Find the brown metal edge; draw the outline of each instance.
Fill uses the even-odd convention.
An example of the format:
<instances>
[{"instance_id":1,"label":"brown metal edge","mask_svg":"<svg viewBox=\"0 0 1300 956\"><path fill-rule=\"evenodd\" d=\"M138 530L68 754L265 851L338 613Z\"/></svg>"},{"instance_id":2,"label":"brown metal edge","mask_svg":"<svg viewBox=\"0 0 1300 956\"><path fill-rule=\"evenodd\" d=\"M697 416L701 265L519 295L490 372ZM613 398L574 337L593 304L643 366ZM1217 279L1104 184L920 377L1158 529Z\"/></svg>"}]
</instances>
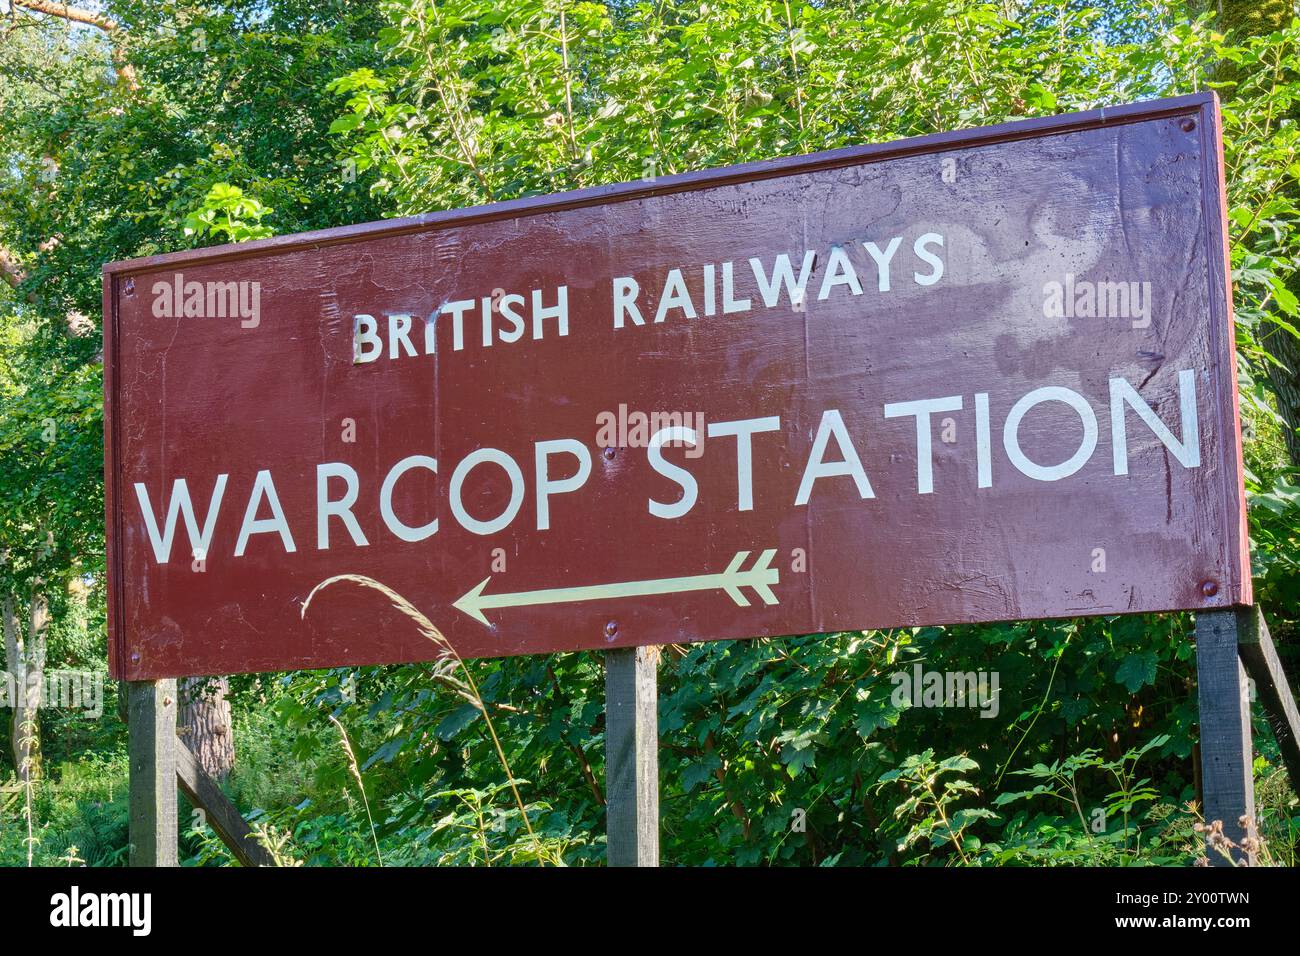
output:
<instances>
[{"instance_id":1,"label":"brown metal edge","mask_svg":"<svg viewBox=\"0 0 1300 956\"><path fill-rule=\"evenodd\" d=\"M1206 235L1211 329L1220 362L1216 373L1215 394L1221 436L1230 436L1231 448L1225 449L1224 462L1223 493L1227 516L1234 517L1234 539L1226 543L1227 557L1232 561L1226 570L1235 578L1227 584L1230 603L1243 606L1253 604L1253 585L1250 562L1249 534L1244 481L1244 457L1237 378L1237 360L1230 252L1228 233L1226 184L1220 104L1216 94L1211 92L1199 110L1202 147L1202 193ZM1215 254L1215 248L1221 250L1222 259Z\"/></svg>"},{"instance_id":2,"label":"brown metal edge","mask_svg":"<svg viewBox=\"0 0 1300 956\"><path fill-rule=\"evenodd\" d=\"M679 630L670 634L625 635L622 631L616 640L608 641L601 636L576 639L562 648L532 651L503 650L477 654L465 660L503 660L516 657L595 652L667 644L694 644L727 641L746 641L759 639L748 633L718 637L712 634ZM129 679L159 680L246 674L269 674L299 671L319 671L342 667L388 666L435 661L441 659L431 644L426 656L414 657L388 653L363 654L330 663L294 661L268 669L253 667L215 673L159 667L137 672ZM1088 618L1122 618L1156 614L1193 614L1232 610L1236 605L1219 595L1198 610L1180 606L1161 606L1132 610L1116 608L1066 615L1029 615L1011 620L1033 622L1065 622ZM929 627L957 627L984 624L1007 623L1007 618L975 620L942 619L923 625ZM819 634L832 634L844 629L827 628L823 630L771 635L760 639L785 640ZM868 626L864 630L881 630L920 626L914 621Z\"/></svg>"},{"instance_id":3,"label":"brown metal edge","mask_svg":"<svg viewBox=\"0 0 1300 956\"><path fill-rule=\"evenodd\" d=\"M125 653L124 602L120 544L121 524L117 508L119 466L116 441L118 404L115 399L118 352L117 345L117 295L118 277L105 271L103 278L103 314L102 318L103 378L104 503L105 517L106 626L108 631L108 663L110 677L119 680L128 680Z\"/></svg>"},{"instance_id":4,"label":"brown metal edge","mask_svg":"<svg viewBox=\"0 0 1300 956\"><path fill-rule=\"evenodd\" d=\"M305 232L236 244L228 244L105 263L104 273L146 272L184 264L201 264L270 255L354 241L389 237L618 202L890 160L920 153L935 153L1051 135L1062 134L1204 111L1215 100L1213 92L1187 95L967 129L690 172L659 178L652 182L634 181L407 217Z\"/></svg>"}]
</instances>

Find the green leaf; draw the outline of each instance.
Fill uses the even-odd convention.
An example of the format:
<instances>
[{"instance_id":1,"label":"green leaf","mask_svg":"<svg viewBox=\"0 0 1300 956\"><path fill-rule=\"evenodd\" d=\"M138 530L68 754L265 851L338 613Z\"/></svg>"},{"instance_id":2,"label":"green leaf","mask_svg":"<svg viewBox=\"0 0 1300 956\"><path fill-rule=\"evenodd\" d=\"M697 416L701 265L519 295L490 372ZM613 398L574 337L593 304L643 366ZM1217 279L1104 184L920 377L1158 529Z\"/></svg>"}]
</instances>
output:
<instances>
[{"instance_id":1,"label":"green leaf","mask_svg":"<svg viewBox=\"0 0 1300 956\"><path fill-rule=\"evenodd\" d=\"M1126 687L1130 693L1135 693L1144 686L1154 684L1157 670L1157 659L1155 653L1148 651L1141 651L1127 656L1120 665L1115 674L1115 679Z\"/></svg>"}]
</instances>

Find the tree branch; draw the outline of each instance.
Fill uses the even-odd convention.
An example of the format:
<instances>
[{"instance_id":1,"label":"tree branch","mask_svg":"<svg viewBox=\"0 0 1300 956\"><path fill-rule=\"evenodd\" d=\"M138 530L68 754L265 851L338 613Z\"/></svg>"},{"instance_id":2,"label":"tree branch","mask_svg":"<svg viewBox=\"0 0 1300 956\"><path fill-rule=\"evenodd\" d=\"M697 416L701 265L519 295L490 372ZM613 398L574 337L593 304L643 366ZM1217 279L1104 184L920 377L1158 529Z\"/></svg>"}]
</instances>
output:
<instances>
[{"instance_id":1,"label":"tree branch","mask_svg":"<svg viewBox=\"0 0 1300 956\"><path fill-rule=\"evenodd\" d=\"M25 274L14 255L7 249L0 247L0 277L12 288L16 290L25 278Z\"/></svg>"},{"instance_id":2,"label":"tree branch","mask_svg":"<svg viewBox=\"0 0 1300 956\"><path fill-rule=\"evenodd\" d=\"M117 74L128 90L135 92L140 88L133 66L126 61L117 39L123 36L124 32L118 22L104 15L52 0L12 0L14 6L96 28L112 38L113 51L112 55Z\"/></svg>"},{"instance_id":3,"label":"tree branch","mask_svg":"<svg viewBox=\"0 0 1300 956\"><path fill-rule=\"evenodd\" d=\"M51 0L13 0L14 5L27 8L34 11L60 17L71 21L93 26L110 33L121 29L117 23L106 16Z\"/></svg>"}]
</instances>

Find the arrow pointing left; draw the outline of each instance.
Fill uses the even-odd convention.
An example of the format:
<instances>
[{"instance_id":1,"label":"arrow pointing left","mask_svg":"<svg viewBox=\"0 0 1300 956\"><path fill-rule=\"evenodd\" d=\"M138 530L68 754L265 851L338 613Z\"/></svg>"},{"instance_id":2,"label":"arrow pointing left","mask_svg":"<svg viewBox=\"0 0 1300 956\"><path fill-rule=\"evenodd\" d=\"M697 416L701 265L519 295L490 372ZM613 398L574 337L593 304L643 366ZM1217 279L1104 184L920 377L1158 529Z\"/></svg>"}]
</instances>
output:
<instances>
[{"instance_id":1,"label":"arrow pointing left","mask_svg":"<svg viewBox=\"0 0 1300 956\"><path fill-rule=\"evenodd\" d=\"M492 626L483 611L490 609L562 603L573 603L704 590L722 590L739 606L749 606L750 601L740 589L751 588L764 604L775 605L779 601L770 586L779 583L779 570L770 564L777 551L769 548L761 553L750 569L742 571L741 566L749 556L749 551L738 551L724 571L689 576L495 594L484 593L492 577L485 579L455 602L454 607L483 624Z\"/></svg>"}]
</instances>

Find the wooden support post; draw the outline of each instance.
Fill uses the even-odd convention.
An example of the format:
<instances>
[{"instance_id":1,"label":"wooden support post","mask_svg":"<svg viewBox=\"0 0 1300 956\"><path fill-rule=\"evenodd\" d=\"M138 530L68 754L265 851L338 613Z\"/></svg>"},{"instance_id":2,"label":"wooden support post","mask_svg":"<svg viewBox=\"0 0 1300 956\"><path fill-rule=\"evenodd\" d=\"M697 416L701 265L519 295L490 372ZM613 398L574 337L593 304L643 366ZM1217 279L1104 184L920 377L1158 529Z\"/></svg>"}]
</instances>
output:
<instances>
[{"instance_id":1,"label":"wooden support post","mask_svg":"<svg viewBox=\"0 0 1300 956\"><path fill-rule=\"evenodd\" d=\"M1238 611L1238 651L1247 674L1254 683L1258 698L1273 731L1293 789L1296 793L1300 793L1300 713L1261 611L1257 607Z\"/></svg>"},{"instance_id":2,"label":"wooden support post","mask_svg":"<svg viewBox=\"0 0 1300 956\"><path fill-rule=\"evenodd\" d=\"M607 862L608 866L659 866L659 850L657 683L658 648L640 647L606 651L606 774Z\"/></svg>"},{"instance_id":3,"label":"wooden support post","mask_svg":"<svg viewBox=\"0 0 1300 956\"><path fill-rule=\"evenodd\" d=\"M148 682L132 682L128 685L129 709L129 862L131 866L178 866L178 837L176 767L177 682L171 679Z\"/></svg>"},{"instance_id":4,"label":"wooden support post","mask_svg":"<svg viewBox=\"0 0 1300 956\"><path fill-rule=\"evenodd\" d=\"M177 740L175 749L177 776L177 783L196 809L202 812L208 824L243 866L276 866L270 853L255 837L235 805L227 798L218 785L202 768L193 753L183 741Z\"/></svg>"},{"instance_id":5,"label":"wooden support post","mask_svg":"<svg viewBox=\"0 0 1300 956\"><path fill-rule=\"evenodd\" d=\"M1200 750L1202 763L1203 817L1207 826L1221 820L1224 835L1240 847L1246 836L1256 836L1252 829L1249 835L1240 820L1247 817L1253 823L1255 816L1252 765L1252 733L1246 674L1238 653L1238 617L1235 609L1197 613L1196 618L1198 688L1200 719ZM1229 865L1230 861L1217 850L1207 848L1208 860L1215 865ZM1233 850L1232 855L1236 863L1254 864L1253 856L1242 850Z\"/></svg>"}]
</instances>

